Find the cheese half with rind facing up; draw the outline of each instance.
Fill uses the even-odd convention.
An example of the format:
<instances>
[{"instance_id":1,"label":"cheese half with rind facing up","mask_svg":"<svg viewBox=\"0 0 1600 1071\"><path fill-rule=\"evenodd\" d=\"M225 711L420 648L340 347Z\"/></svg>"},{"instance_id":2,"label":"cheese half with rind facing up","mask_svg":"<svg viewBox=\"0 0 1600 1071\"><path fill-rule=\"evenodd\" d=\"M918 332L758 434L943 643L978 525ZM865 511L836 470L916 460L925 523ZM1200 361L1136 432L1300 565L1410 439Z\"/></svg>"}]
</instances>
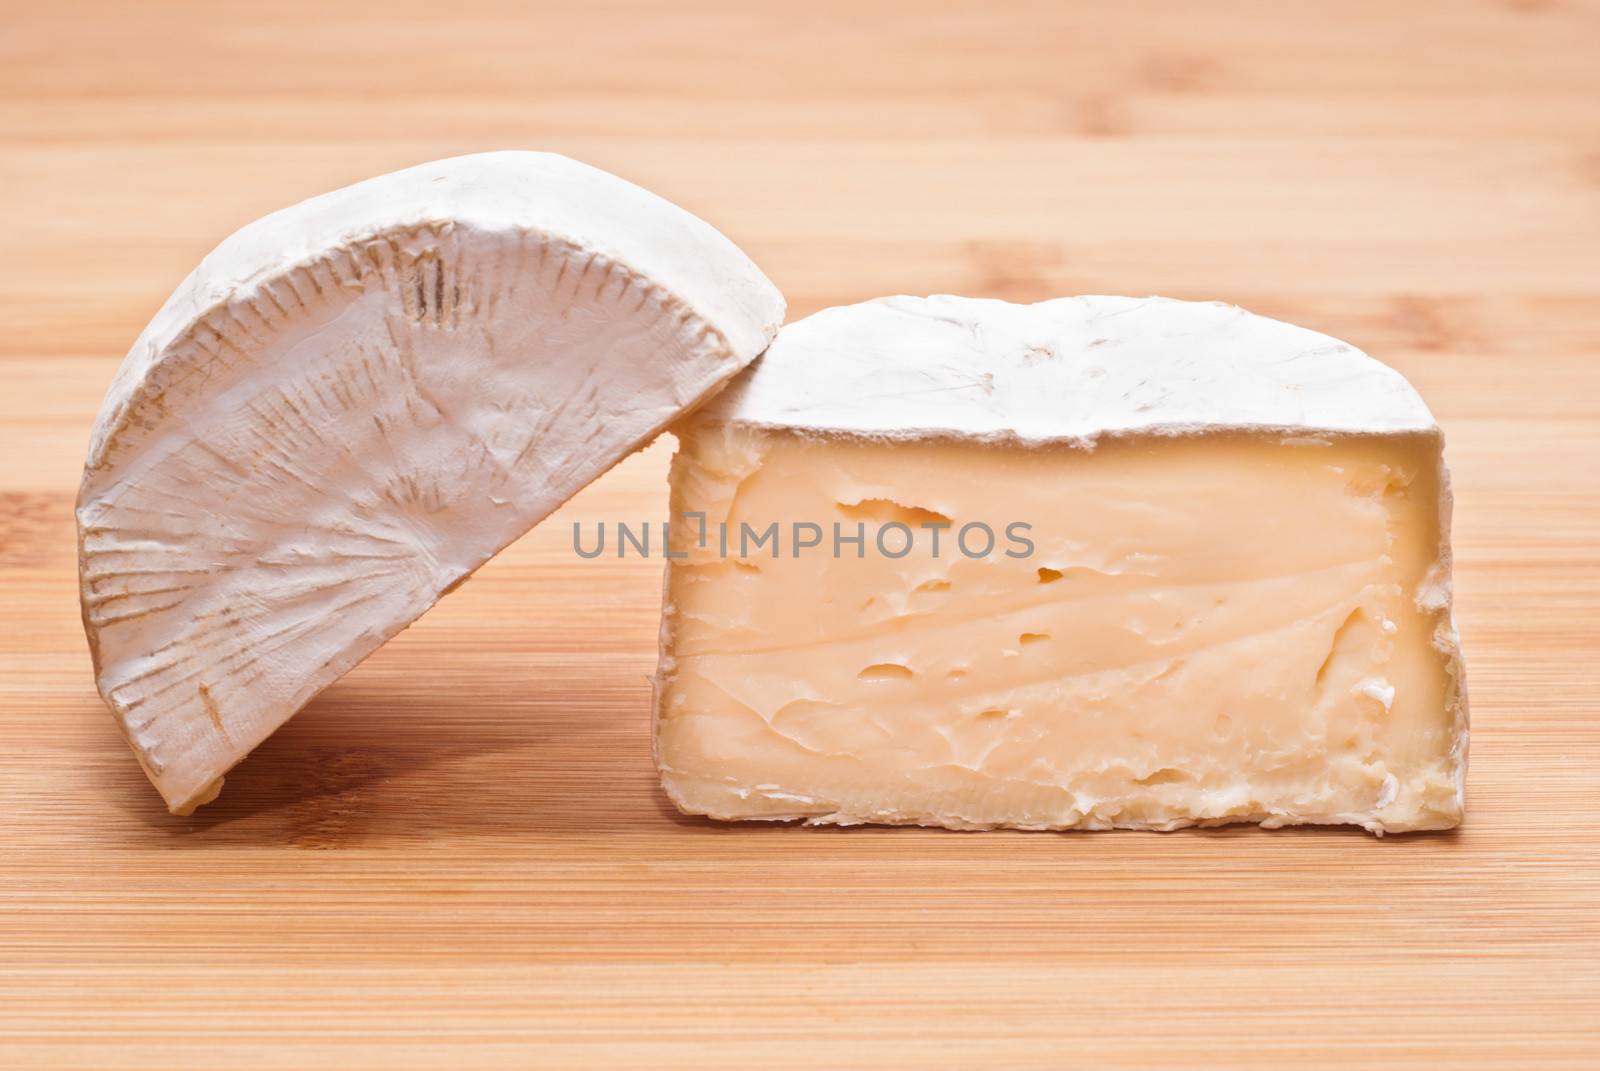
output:
<instances>
[{"instance_id":1,"label":"cheese half with rind facing up","mask_svg":"<svg viewBox=\"0 0 1600 1071\"><path fill-rule=\"evenodd\" d=\"M734 244L695 216L617 177L554 154L502 152L439 161L360 183L273 214L228 237L177 289L135 343L112 384L94 429L78 503L82 610L100 689L147 773L175 813L214 798L224 772L311 699L561 503L720 387L765 347L784 317L783 297Z\"/></svg>"},{"instance_id":2,"label":"cheese half with rind facing up","mask_svg":"<svg viewBox=\"0 0 1600 1071\"><path fill-rule=\"evenodd\" d=\"M670 485L680 559L667 562L654 749L666 792L683 811L720 818L1029 829L1167 829L1229 822L1355 824L1376 833L1450 828L1462 819L1468 709L1451 607L1450 496L1438 425L1401 375L1337 340L1224 305L1112 297L1067 298L1028 306L952 297L900 298L828 310L786 327L764 356L711 404L679 424Z\"/></svg>"}]
</instances>

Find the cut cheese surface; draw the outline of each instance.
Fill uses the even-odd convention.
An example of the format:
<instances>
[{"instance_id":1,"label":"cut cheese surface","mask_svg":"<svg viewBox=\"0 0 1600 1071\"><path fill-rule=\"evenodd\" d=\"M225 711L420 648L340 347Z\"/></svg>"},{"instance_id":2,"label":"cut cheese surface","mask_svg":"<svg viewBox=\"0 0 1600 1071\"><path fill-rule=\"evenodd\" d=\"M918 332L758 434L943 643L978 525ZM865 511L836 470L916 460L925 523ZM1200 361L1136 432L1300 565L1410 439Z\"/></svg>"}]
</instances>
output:
<instances>
[{"instance_id":1,"label":"cut cheese surface","mask_svg":"<svg viewBox=\"0 0 1600 1071\"><path fill-rule=\"evenodd\" d=\"M1358 824L1376 832L1448 828L1461 820L1466 713L1449 604L1448 517L1439 435L1422 407L1418 426L1374 431L1183 420L1184 431L1094 433L1077 415L1059 438L961 434L955 423L991 420L941 396L911 399L872 436L851 393L838 394L860 426L844 429L781 419L751 399L777 397L760 380L826 376L813 362L821 351L868 383L874 359L896 363L854 348L885 325L842 330L827 316L788 327L764 359L709 410L682 423L672 475L673 515L702 515L707 539L679 539L685 558L668 563L655 747L665 789L682 810L715 817L1046 829L1164 829L1225 822ZM965 362L956 386L991 377L989 400L1034 371L1027 353L984 351L984 328L1018 307L938 299L950 331L918 340L925 369ZM1066 348L1086 305L1033 306L1033 337L1064 361L1112 361L1096 347ZM1135 342L1161 354L1238 313L1168 301L1161 309L1160 337ZM1081 399L1024 393L1029 412L1073 411ZM859 306L869 320L904 319L904 308ZM1370 368L1345 368L1383 383L1393 374L1356 353ZM1400 423L1404 407L1388 402L1387 423ZM1249 352L1231 374L1249 377ZM1002 325L988 335L1015 344ZM776 521L774 538L750 545Z\"/></svg>"},{"instance_id":2,"label":"cut cheese surface","mask_svg":"<svg viewBox=\"0 0 1600 1071\"><path fill-rule=\"evenodd\" d=\"M100 688L150 779L180 814L216 795L222 774L310 699L432 605L482 563L741 369L766 345L784 316L783 298L735 246L703 221L624 180L556 155L510 152L445 160L363 182L268 216L227 239L184 281L133 346L106 397L91 443L78 504L82 609Z\"/></svg>"}]
</instances>

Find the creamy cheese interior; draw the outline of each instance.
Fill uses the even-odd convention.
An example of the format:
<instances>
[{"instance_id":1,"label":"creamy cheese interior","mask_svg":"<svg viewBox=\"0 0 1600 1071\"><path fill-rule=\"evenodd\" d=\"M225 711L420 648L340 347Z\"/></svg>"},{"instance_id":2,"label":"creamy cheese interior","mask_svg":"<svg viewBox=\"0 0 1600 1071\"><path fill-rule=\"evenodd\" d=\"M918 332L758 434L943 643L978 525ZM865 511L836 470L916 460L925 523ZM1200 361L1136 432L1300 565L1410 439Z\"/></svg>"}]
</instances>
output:
<instances>
[{"instance_id":1,"label":"creamy cheese interior","mask_svg":"<svg viewBox=\"0 0 1600 1071\"><path fill-rule=\"evenodd\" d=\"M1446 599L1434 589L1441 544L1439 439L1431 434L1303 439L1241 433L1104 440L1095 449L826 437L701 421L685 426L671 481L679 560L669 563L655 747L666 790L683 810L717 817L1041 828L1166 828L1223 821L1357 823L1379 832L1453 827L1460 819L1461 736L1451 658L1434 643L1450 629ZM776 521L776 537L751 546Z\"/></svg>"}]
</instances>

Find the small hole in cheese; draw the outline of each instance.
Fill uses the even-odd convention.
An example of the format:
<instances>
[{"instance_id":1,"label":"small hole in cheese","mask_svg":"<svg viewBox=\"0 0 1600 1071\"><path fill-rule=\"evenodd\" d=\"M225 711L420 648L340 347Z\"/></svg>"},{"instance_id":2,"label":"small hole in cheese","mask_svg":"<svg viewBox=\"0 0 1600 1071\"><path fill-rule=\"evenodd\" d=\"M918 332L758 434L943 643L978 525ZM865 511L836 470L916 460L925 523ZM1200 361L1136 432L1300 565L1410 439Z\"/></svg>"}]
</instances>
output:
<instances>
[{"instance_id":1,"label":"small hole in cheese","mask_svg":"<svg viewBox=\"0 0 1600 1071\"><path fill-rule=\"evenodd\" d=\"M913 675L913 671L907 666L897 663L878 663L863 668L858 674L858 679L865 681L880 681L910 679Z\"/></svg>"}]
</instances>

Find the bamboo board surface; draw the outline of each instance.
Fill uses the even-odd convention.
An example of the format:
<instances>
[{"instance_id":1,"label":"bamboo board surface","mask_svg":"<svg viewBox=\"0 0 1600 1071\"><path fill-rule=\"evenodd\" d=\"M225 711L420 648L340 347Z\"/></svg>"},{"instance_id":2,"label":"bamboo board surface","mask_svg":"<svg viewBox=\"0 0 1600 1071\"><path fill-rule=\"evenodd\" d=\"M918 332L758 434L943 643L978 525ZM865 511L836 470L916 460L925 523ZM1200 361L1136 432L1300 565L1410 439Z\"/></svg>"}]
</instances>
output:
<instances>
[{"instance_id":1,"label":"bamboo board surface","mask_svg":"<svg viewBox=\"0 0 1600 1071\"><path fill-rule=\"evenodd\" d=\"M584 3L5 3L0 18L0 807L0 1065L847 1067L1600 1067L1600 46L1600 6L1580 2L1120 3ZM1026 300L1083 292L1222 298L1350 340L1410 375L1445 425L1457 491L1457 597L1475 709L1468 824L1456 834L1375 839L1359 832L1229 830L1161 835L1056 835L718 825L677 816L656 787L648 733L660 562L574 559L570 523L661 518L667 442L627 461L314 703L230 776L222 799L187 820L167 816L95 695L76 605L72 502L91 419L120 356L167 293L217 239L261 213L346 182L439 156L500 146L555 149L623 174L706 216L746 248L789 296L792 316L885 293L959 292Z\"/></svg>"}]
</instances>

